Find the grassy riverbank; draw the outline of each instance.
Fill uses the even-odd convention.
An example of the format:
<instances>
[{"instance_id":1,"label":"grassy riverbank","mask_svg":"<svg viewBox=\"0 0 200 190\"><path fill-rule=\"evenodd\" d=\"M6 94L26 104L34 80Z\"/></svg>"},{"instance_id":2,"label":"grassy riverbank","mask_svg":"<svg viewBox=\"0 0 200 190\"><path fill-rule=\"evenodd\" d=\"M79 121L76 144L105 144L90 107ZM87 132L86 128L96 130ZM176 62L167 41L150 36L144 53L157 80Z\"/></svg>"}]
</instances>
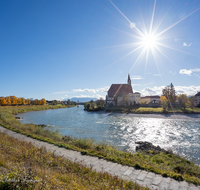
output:
<instances>
[{"instance_id":1,"label":"grassy riverbank","mask_svg":"<svg viewBox=\"0 0 200 190\"><path fill-rule=\"evenodd\" d=\"M31 109L39 110L39 108L23 107L25 108L20 107L6 108L0 108L0 125L17 132L24 134L33 138L48 142L64 148L80 151L83 154L94 156L115 162L125 165L131 166L160 174L167 177L171 177L178 180L185 180L192 183L200 185L200 167L196 166L190 161L173 154L168 154L160 152L151 151L146 153L145 152L141 152L134 154L121 151L117 150L117 148L113 147L108 144L101 143L97 144L93 140L89 139L80 139L74 138L70 136L63 136L56 131L53 131L45 127L31 124L22 124L14 118L13 114L21 113L27 111L34 111Z\"/></svg>"},{"instance_id":2,"label":"grassy riverbank","mask_svg":"<svg viewBox=\"0 0 200 190\"><path fill-rule=\"evenodd\" d=\"M93 171L89 168L83 166L83 165L71 162L61 157L56 156L52 153L48 152L42 148L37 148L33 146L29 143L23 142L10 137L0 132L0 189L72 189L74 190L79 189L83 190L94 189L133 189L137 190L148 189L140 186L132 182L123 181L117 177L113 177L106 173L98 173Z\"/></svg>"},{"instance_id":3,"label":"grassy riverbank","mask_svg":"<svg viewBox=\"0 0 200 190\"><path fill-rule=\"evenodd\" d=\"M194 109L189 108L183 109L179 108L169 109L164 112L163 109L163 108L144 107L134 108L130 108L132 109L125 107L109 107L105 109L106 112L121 113L129 113L146 114L151 114L155 113L164 114L162 113L167 114L177 113L186 114L200 114L200 108L192 108Z\"/></svg>"}]
</instances>

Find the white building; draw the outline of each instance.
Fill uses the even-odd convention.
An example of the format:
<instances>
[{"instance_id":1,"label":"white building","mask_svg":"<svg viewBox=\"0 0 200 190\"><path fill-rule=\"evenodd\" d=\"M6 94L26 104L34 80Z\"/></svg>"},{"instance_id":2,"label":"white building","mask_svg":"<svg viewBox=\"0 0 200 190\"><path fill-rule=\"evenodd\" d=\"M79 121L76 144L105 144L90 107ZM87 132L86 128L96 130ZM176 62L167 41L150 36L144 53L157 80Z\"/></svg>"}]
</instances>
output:
<instances>
[{"instance_id":1,"label":"white building","mask_svg":"<svg viewBox=\"0 0 200 190\"><path fill-rule=\"evenodd\" d=\"M141 102L145 103L143 104L155 103L159 103L160 105L161 99L160 101L160 96L144 96L146 97L141 97Z\"/></svg>"}]
</instances>

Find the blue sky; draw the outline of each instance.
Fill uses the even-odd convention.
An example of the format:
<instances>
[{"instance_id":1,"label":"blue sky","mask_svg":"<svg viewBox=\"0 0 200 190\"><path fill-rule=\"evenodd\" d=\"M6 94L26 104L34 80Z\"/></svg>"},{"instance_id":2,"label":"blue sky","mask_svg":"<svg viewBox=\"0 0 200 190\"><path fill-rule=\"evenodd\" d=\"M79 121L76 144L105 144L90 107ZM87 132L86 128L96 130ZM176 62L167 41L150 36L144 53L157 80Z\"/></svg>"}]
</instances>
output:
<instances>
[{"instance_id":1,"label":"blue sky","mask_svg":"<svg viewBox=\"0 0 200 190\"><path fill-rule=\"evenodd\" d=\"M105 97L107 91L111 84L126 83L128 73L130 73L133 89L142 93L142 96L149 95L160 95L163 88L172 82L176 88L177 94L181 93L194 94L200 90L200 21L200 0L161 0L157 1L151 0L77 0L71 1L61 0L57 1L45 0L32 0L28 1L22 0L9 0L0 2L0 79L1 83L0 92L0 96L7 96L14 95L19 97L39 99L44 98L48 100L59 99L66 99L74 97Z\"/></svg>"}]
</instances>

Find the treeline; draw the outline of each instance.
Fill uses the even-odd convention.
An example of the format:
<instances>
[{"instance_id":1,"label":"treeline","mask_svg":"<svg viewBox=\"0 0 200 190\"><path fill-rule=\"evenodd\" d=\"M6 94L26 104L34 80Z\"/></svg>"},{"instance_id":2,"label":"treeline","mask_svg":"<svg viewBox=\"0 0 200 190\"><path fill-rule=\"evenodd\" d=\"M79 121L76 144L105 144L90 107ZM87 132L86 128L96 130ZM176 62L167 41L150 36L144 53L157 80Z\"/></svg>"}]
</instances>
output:
<instances>
[{"instance_id":1,"label":"treeline","mask_svg":"<svg viewBox=\"0 0 200 190\"><path fill-rule=\"evenodd\" d=\"M95 101L91 100L90 102L85 102L84 105L84 110L91 111L99 111L104 110L106 104L105 99L104 101L101 97L100 99Z\"/></svg>"},{"instance_id":2,"label":"treeline","mask_svg":"<svg viewBox=\"0 0 200 190\"><path fill-rule=\"evenodd\" d=\"M161 100L161 104L164 110L169 109L173 109L173 107L179 107L184 109L187 108L192 108L192 110L195 106L195 97L193 96L189 97L185 94L182 94L176 95L176 91L172 83L170 85L165 87L162 91L163 95L162 93Z\"/></svg>"},{"instance_id":3,"label":"treeline","mask_svg":"<svg viewBox=\"0 0 200 190\"><path fill-rule=\"evenodd\" d=\"M36 99L32 99L18 98L15 96L8 96L6 97L0 97L0 105L3 106L8 106L23 105L44 105L46 104L46 100L44 98L40 100Z\"/></svg>"}]
</instances>

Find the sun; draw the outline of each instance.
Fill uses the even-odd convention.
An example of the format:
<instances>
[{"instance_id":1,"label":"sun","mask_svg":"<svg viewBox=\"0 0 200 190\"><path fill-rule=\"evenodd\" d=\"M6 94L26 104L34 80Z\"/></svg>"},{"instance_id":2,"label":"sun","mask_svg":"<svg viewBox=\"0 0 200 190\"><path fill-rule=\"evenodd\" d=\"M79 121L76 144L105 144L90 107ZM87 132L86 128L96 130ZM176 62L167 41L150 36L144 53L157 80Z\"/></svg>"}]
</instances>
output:
<instances>
[{"instance_id":1,"label":"sun","mask_svg":"<svg viewBox=\"0 0 200 190\"><path fill-rule=\"evenodd\" d=\"M155 36L150 34L147 34L142 38L141 43L144 47L149 49L149 48L153 49L151 48L155 48L156 44L156 37Z\"/></svg>"}]
</instances>

